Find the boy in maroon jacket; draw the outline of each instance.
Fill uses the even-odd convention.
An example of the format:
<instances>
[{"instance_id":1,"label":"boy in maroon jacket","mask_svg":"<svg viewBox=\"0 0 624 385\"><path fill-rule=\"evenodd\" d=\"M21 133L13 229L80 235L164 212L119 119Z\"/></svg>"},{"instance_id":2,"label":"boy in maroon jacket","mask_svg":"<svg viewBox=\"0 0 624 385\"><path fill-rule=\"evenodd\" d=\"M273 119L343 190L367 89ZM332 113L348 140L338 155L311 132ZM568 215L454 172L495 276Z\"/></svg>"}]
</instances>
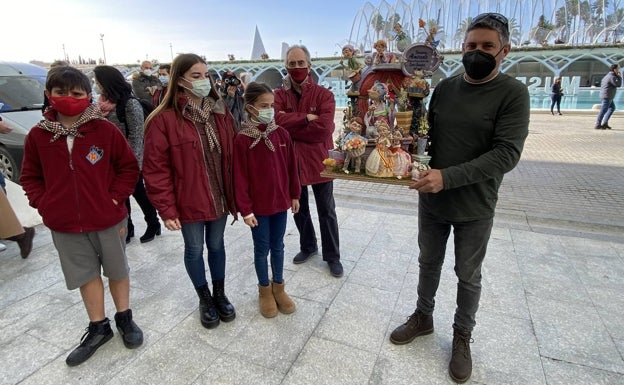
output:
<instances>
[{"instance_id":1,"label":"boy in maroon jacket","mask_svg":"<svg viewBox=\"0 0 624 385\"><path fill-rule=\"evenodd\" d=\"M79 288L90 322L79 346L70 353L66 360L67 365L74 366L83 363L103 344L112 338L113 334L104 306L104 287L100 271L108 278L110 291L117 309L115 323L127 348L136 348L143 343L143 333L134 322L129 307L129 269L125 251L125 236L127 224L127 212L124 202L134 190L139 174L138 163L122 133L103 117L98 107L91 104L91 86L89 80L80 70L70 67L56 67L48 73L45 92L51 107L44 112L44 119L30 131L25 141L25 150L20 181L32 207L37 208L46 226L50 228L54 244L58 252L67 287L71 290Z\"/></svg>"}]
</instances>

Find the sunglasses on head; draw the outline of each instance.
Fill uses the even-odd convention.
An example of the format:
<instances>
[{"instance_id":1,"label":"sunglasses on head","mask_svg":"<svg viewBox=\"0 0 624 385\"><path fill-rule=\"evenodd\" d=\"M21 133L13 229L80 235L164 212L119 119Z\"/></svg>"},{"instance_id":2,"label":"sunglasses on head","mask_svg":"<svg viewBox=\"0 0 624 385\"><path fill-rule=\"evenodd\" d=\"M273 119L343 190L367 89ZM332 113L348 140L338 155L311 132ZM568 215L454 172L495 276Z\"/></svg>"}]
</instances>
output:
<instances>
[{"instance_id":1,"label":"sunglasses on head","mask_svg":"<svg viewBox=\"0 0 624 385\"><path fill-rule=\"evenodd\" d=\"M482 13L477 16L473 19L472 24L473 24L486 20L492 20L499 23L500 24L508 30L508 19L504 16L498 13Z\"/></svg>"}]
</instances>

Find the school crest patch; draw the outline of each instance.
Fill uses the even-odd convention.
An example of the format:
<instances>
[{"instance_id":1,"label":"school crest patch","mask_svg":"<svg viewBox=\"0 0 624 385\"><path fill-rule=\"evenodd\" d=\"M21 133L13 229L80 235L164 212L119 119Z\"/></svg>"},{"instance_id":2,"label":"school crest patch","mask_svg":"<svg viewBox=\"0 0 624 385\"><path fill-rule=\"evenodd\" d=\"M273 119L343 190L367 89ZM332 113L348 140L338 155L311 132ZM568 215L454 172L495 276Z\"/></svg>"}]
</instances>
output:
<instances>
[{"instance_id":1,"label":"school crest patch","mask_svg":"<svg viewBox=\"0 0 624 385\"><path fill-rule=\"evenodd\" d=\"M97 164L96 163L102 159L103 155L103 150L95 146L92 146L86 157L87 160L93 165Z\"/></svg>"}]
</instances>

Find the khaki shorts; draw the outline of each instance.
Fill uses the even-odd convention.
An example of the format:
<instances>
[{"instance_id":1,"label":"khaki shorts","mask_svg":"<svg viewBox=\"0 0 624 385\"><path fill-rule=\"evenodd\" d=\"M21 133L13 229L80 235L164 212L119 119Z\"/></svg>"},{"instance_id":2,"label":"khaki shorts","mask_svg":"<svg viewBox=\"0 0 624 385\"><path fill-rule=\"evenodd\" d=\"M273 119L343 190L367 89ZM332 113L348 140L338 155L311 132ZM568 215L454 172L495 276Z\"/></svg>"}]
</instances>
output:
<instances>
[{"instance_id":1,"label":"khaki shorts","mask_svg":"<svg viewBox=\"0 0 624 385\"><path fill-rule=\"evenodd\" d=\"M128 276L129 267L125 251L126 244L125 240L126 234L127 218L116 225L105 230L83 233L66 233L51 231L52 239L58 253L67 288L71 290L78 288L100 276L103 270L103 275L113 280L122 280Z\"/></svg>"}]
</instances>

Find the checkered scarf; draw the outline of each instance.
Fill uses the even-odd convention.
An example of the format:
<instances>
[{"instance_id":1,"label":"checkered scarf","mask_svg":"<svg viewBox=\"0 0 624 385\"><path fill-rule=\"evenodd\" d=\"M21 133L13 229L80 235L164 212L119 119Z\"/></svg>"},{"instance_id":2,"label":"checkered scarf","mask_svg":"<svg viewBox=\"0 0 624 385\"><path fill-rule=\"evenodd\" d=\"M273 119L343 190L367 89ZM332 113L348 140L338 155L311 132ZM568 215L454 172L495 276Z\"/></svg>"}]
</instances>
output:
<instances>
[{"instance_id":1,"label":"checkered scarf","mask_svg":"<svg viewBox=\"0 0 624 385\"><path fill-rule=\"evenodd\" d=\"M267 126L265 132L261 131L257 128L258 124L253 122L249 119L242 122L241 127L239 134L241 134L255 139L253 143L249 147L250 149L254 147L258 144L260 140L263 140L266 145L271 151L276 152L273 144L268 137L271 132L275 131L278 127L273 119Z\"/></svg>"},{"instance_id":2,"label":"checkered scarf","mask_svg":"<svg viewBox=\"0 0 624 385\"><path fill-rule=\"evenodd\" d=\"M205 130L210 149L212 152L216 148L218 153L221 153L221 148L219 140L214 128L210 121L210 116L212 112L212 107L210 102L206 99L203 100L203 106L198 105L189 97L186 109L190 115L191 119L195 122L203 125Z\"/></svg>"},{"instance_id":3,"label":"checkered scarf","mask_svg":"<svg viewBox=\"0 0 624 385\"><path fill-rule=\"evenodd\" d=\"M78 131L79 127L88 122L95 119L106 120L101 111L97 105L90 104L81 115L77 121L67 128L59 122L45 119L40 121L36 126L41 128L44 130L54 133L54 135L49 142L53 142L61 136L67 136L69 135L77 137L83 137L83 135Z\"/></svg>"}]
</instances>

